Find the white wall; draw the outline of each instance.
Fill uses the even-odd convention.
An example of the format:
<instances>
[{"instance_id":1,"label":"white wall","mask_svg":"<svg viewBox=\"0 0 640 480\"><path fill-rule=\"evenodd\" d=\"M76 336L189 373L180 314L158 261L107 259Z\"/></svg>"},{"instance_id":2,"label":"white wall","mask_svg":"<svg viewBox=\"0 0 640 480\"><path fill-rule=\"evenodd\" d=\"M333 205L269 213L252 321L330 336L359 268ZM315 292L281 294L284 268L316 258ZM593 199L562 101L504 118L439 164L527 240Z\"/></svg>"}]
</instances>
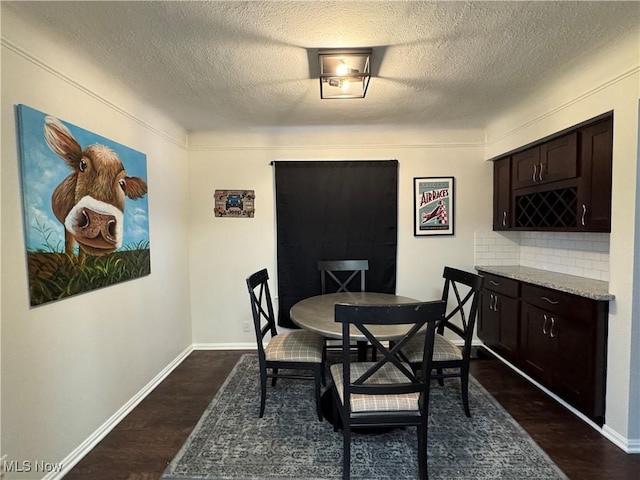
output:
<instances>
[{"instance_id":1,"label":"white wall","mask_svg":"<svg viewBox=\"0 0 640 480\"><path fill-rule=\"evenodd\" d=\"M95 438L94 434L141 392L171 363L189 350L191 342L188 265L186 135L180 127L155 112L132 92L123 88L106 72L31 26L24 24L2 3L2 79L1 236L2 400L2 454L8 454L7 461L36 461L72 463ZM14 104L26 104L145 153L148 170L151 260L151 275L35 308L29 308L14 110ZM39 478L44 474L31 471L17 478Z\"/></svg>"},{"instance_id":2,"label":"white wall","mask_svg":"<svg viewBox=\"0 0 640 480\"><path fill-rule=\"evenodd\" d=\"M199 348L250 346L255 344L254 334L242 332L242 323L251 320L249 302L244 281L249 274L265 266L270 272L272 289L277 296L273 169L269 163L273 160L322 160L395 159L399 160L399 216L397 290L399 294L422 299L438 298L442 291L442 267L446 264L473 271L473 252L474 231L491 223L492 214L492 193L490 187L492 180L492 165L483 162L484 140L483 131L433 131L394 127L388 128L344 129L316 128L244 132L203 132L189 135L190 249L191 302L194 342ZM413 178L423 176L455 176L455 236L413 237ZM256 213L253 219L215 218L213 214L213 194L215 189L253 189L256 193Z\"/></svg>"},{"instance_id":3,"label":"white wall","mask_svg":"<svg viewBox=\"0 0 640 480\"><path fill-rule=\"evenodd\" d=\"M640 335L640 313L638 305L632 302L640 296L637 272L634 277L634 265L637 270L640 239L638 235L638 99L640 95L640 37L621 39L615 49L593 59L581 69L573 71L550 84L503 115L487 127L487 158L493 157L611 110L614 115L612 229L609 241L610 291L617 297L610 305L607 371L606 422L603 432L611 439L627 451L640 452L640 387L635 379L639 374L640 352L637 346Z\"/></svg>"}]
</instances>

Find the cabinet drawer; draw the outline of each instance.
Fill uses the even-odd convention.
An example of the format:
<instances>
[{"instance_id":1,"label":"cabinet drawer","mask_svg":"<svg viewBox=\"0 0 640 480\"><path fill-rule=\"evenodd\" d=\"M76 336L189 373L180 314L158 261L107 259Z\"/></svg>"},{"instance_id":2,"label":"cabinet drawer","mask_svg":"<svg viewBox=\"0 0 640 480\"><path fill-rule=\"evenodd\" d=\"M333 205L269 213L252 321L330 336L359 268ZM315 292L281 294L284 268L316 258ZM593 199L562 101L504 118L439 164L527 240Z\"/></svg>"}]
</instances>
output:
<instances>
[{"instance_id":1,"label":"cabinet drawer","mask_svg":"<svg viewBox=\"0 0 640 480\"><path fill-rule=\"evenodd\" d=\"M500 276L482 272L480 273L484 278L484 288L510 297L518 297L519 285L519 281Z\"/></svg>"},{"instance_id":2,"label":"cabinet drawer","mask_svg":"<svg viewBox=\"0 0 640 480\"><path fill-rule=\"evenodd\" d=\"M562 316L568 316L582 320L592 322L594 318L594 310L596 306L596 302L587 298L561 292L543 287L527 284L522 284L521 297L523 301L554 314Z\"/></svg>"}]
</instances>

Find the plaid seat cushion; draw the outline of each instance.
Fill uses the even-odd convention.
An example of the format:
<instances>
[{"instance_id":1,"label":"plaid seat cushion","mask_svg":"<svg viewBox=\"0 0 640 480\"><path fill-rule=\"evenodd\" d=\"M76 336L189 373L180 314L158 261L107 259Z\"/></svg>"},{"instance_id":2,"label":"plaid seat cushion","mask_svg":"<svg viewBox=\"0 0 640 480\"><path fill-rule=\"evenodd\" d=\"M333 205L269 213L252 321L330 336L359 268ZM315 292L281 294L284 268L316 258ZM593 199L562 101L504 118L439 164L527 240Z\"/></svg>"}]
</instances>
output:
<instances>
[{"instance_id":1,"label":"plaid seat cushion","mask_svg":"<svg viewBox=\"0 0 640 480\"><path fill-rule=\"evenodd\" d=\"M353 394L350 396L351 412L404 411L414 411L418 410L418 405L419 393L409 393L411 394L391 395L373 395ZM410 380L392 364L387 363L365 383L381 384L396 383L406 383ZM343 364L334 364L330 368L332 378L342 403L344 397L343 374ZM375 362L358 362L351 364L351 377L352 381L358 378L372 366L376 364Z\"/></svg>"},{"instance_id":2,"label":"plaid seat cushion","mask_svg":"<svg viewBox=\"0 0 640 480\"><path fill-rule=\"evenodd\" d=\"M436 334L434 344L433 361L441 361L462 360L463 357L461 349L442 335ZM425 335L416 335L406 344L402 351L407 358L412 363L417 363L422 362L423 358L424 344Z\"/></svg>"},{"instance_id":3,"label":"plaid seat cushion","mask_svg":"<svg viewBox=\"0 0 640 480\"><path fill-rule=\"evenodd\" d=\"M265 354L266 360L273 361L285 361L298 362L321 363L323 358L324 339L322 336L302 330L278 334L272 338L265 349Z\"/></svg>"}]
</instances>

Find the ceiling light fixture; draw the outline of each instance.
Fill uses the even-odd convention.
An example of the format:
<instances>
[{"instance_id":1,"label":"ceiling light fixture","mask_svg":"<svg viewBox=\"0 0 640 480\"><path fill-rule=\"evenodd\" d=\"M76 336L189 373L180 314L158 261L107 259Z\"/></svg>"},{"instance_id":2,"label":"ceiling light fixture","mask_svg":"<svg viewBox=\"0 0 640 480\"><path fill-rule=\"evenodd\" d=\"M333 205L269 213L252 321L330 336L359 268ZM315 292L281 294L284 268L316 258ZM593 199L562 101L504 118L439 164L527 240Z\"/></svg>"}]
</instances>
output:
<instances>
[{"instance_id":1,"label":"ceiling light fixture","mask_svg":"<svg viewBox=\"0 0 640 480\"><path fill-rule=\"evenodd\" d=\"M332 49L330 50L319 50L320 76L320 94L322 99L364 98L366 93L370 78L370 61L373 49Z\"/></svg>"}]
</instances>

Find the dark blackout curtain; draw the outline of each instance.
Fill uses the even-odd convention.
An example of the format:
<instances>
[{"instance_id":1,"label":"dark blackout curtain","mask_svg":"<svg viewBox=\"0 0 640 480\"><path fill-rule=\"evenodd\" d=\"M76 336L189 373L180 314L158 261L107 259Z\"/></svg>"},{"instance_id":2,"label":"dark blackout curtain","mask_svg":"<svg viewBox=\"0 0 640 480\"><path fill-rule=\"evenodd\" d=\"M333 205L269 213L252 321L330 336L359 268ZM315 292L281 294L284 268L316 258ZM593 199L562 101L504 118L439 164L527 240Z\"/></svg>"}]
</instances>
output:
<instances>
[{"instance_id":1,"label":"dark blackout curtain","mask_svg":"<svg viewBox=\"0 0 640 480\"><path fill-rule=\"evenodd\" d=\"M369 269L366 276L366 291L396 293L397 210L398 161L275 161L275 178L277 229L277 255L279 310L278 325L294 329L288 311L297 301L321 293L320 276L317 267L317 260L369 259Z\"/></svg>"}]
</instances>

